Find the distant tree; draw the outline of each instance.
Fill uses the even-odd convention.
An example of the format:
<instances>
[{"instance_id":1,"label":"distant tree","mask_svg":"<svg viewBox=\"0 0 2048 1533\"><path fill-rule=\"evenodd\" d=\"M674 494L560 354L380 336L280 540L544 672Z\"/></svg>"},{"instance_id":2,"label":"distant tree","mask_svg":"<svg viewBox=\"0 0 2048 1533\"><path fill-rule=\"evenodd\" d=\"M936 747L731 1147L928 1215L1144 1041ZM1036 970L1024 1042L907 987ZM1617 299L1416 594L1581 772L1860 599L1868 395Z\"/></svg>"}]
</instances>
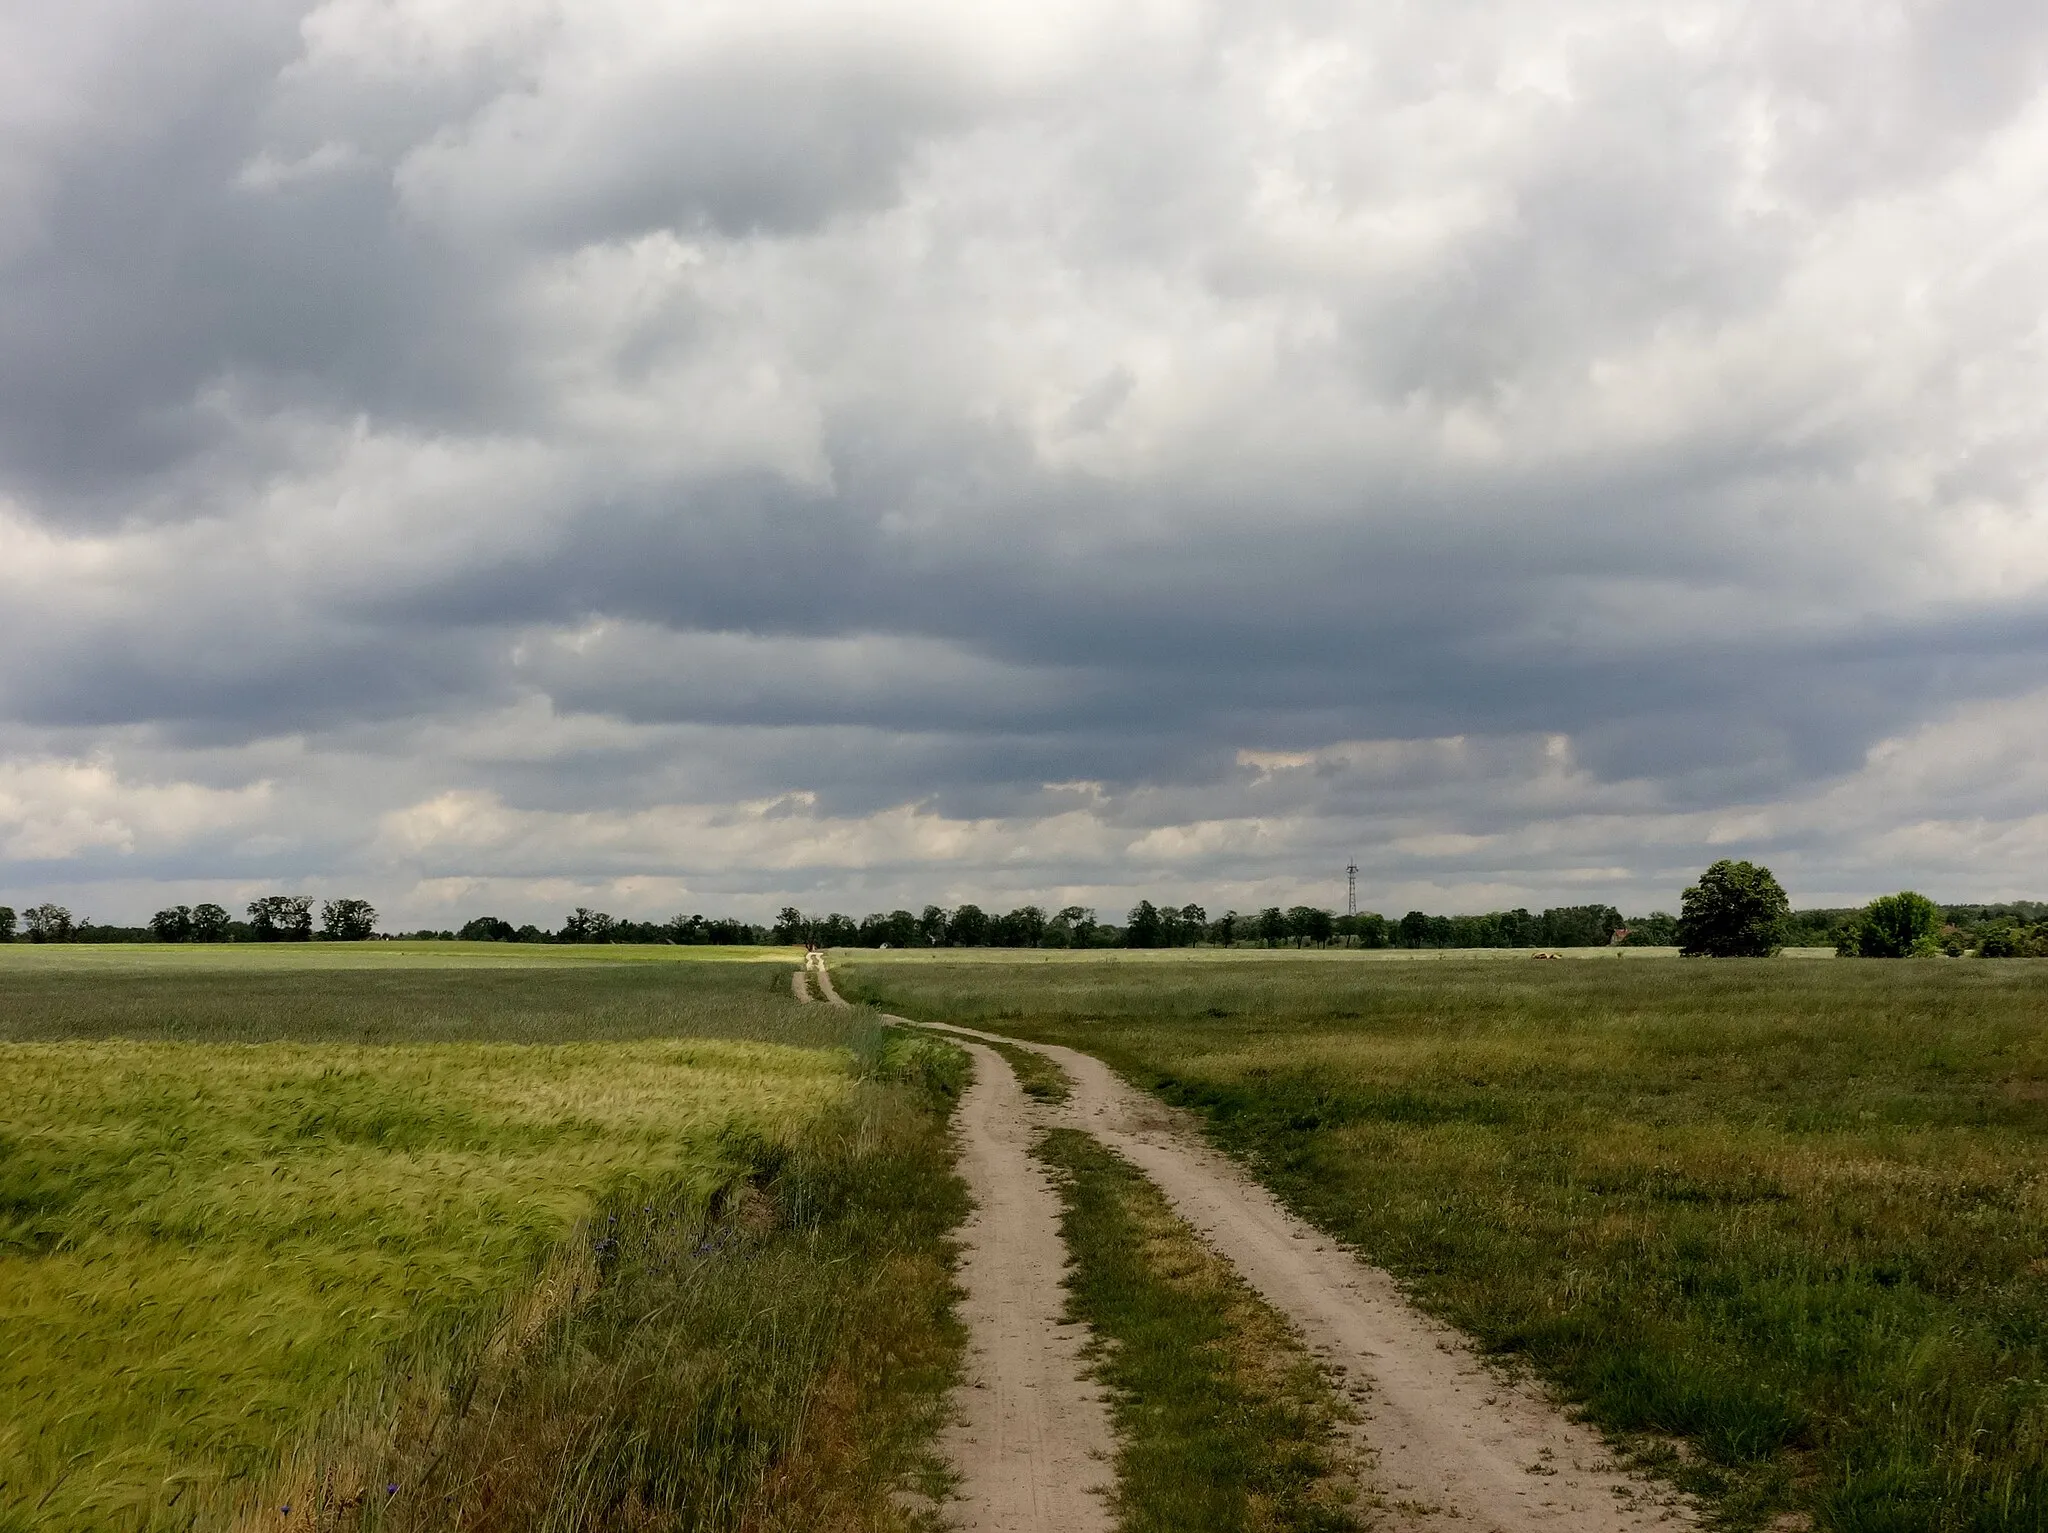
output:
<instances>
[{"instance_id":1,"label":"distant tree","mask_svg":"<svg viewBox=\"0 0 2048 1533\"><path fill-rule=\"evenodd\" d=\"M1092 908L1071 905L1059 911L1056 920L1065 925L1071 934L1072 945L1076 947L1089 947L1095 945L1099 924Z\"/></svg>"},{"instance_id":2,"label":"distant tree","mask_svg":"<svg viewBox=\"0 0 2048 1533\"><path fill-rule=\"evenodd\" d=\"M1042 942L1049 920L1042 908L1026 904L995 921L993 938L995 945L1013 948L1036 948Z\"/></svg>"},{"instance_id":3,"label":"distant tree","mask_svg":"<svg viewBox=\"0 0 2048 1533\"><path fill-rule=\"evenodd\" d=\"M219 943L229 940L230 918L224 907L211 902L204 902L192 908L189 940L204 943Z\"/></svg>"},{"instance_id":4,"label":"distant tree","mask_svg":"<svg viewBox=\"0 0 2048 1533\"><path fill-rule=\"evenodd\" d=\"M848 916L838 913L832 913L819 920L813 922L812 940L822 947L842 947L854 945L858 936L858 925Z\"/></svg>"},{"instance_id":5,"label":"distant tree","mask_svg":"<svg viewBox=\"0 0 2048 1533\"><path fill-rule=\"evenodd\" d=\"M1265 946L1270 947L1285 940L1289 932L1286 916L1279 907L1267 907L1261 910L1257 919L1257 937Z\"/></svg>"},{"instance_id":6,"label":"distant tree","mask_svg":"<svg viewBox=\"0 0 2048 1533\"><path fill-rule=\"evenodd\" d=\"M603 944L611 942L616 921L610 914L578 906L565 923L558 939L564 943Z\"/></svg>"},{"instance_id":7,"label":"distant tree","mask_svg":"<svg viewBox=\"0 0 2048 1533\"><path fill-rule=\"evenodd\" d=\"M1418 910L1411 910L1402 917L1397 924L1400 945L1407 948L1420 948L1428 942L1432 929L1432 918Z\"/></svg>"},{"instance_id":8,"label":"distant tree","mask_svg":"<svg viewBox=\"0 0 2048 1533\"><path fill-rule=\"evenodd\" d=\"M355 897L323 902L321 914L321 930L326 939L332 941L365 941L375 936L378 913L369 902Z\"/></svg>"},{"instance_id":9,"label":"distant tree","mask_svg":"<svg viewBox=\"0 0 2048 1533\"><path fill-rule=\"evenodd\" d=\"M794 906L782 908L777 916L772 929L775 940L779 945L793 945L809 943L811 922Z\"/></svg>"},{"instance_id":10,"label":"distant tree","mask_svg":"<svg viewBox=\"0 0 2048 1533\"><path fill-rule=\"evenodd\" d=\"M1768 868L1748 862L1722 859L1703 872L1698 884L1683 891L1679 924L1681 951L1685 956L1732 957L1771 957L1779 951L1790 908L1785 892Z\"/></svg>"},{"instance_id":11,"label":"distant tree","mask_svg":"<svg viewBox=\"0 0 2048 1533\"><path fill-rule=\"evenodd\" d=\"M1207 933L1208 919L1204 907L1190 902L1179 909L1178 914L1183 942L1187 945L1197 944L1204 940Z\"/></svg>"},{"instance_id":12,"label":"distant tree","mask_svg":"<svg viewBox=\"0 0 2048 1533\"><path fill-rule=\"evenodd\" d=\"M1327 911L1313 907L1297 906L1288 911L1289 932L1297 939L1297 943L1311 942L1319 946L1326 946L1334 935L1334 917Z\"/></svg>"},{"instance_id":13,"label":"distant tree","mask_svg":"<svg viewBox=\"0 0 2048 1533\"><path fill-rule=\"evenodd\" d=\"M969 903L956 908L947 922L946 937L950 945L965 947L984 946L988 944L992 923L990 917L976 905Z\"/></svg>"},{"instance_id":14,"label":"distant tree","mask_svg":"<svg viewBox=\"0 0 2048 1533\"><path fill-rule=\"evenodd\" d=\"M0 905L0 942L13 942L17 925L17 912L10 906Z\"/></svg>"},{"instance_id":15,"label":"distant tree","mask_svg":"<svg viewBox=\"0 0 2048 1533\"><path fill-rule=\"evenodd\" d=\"M2007 958L2048 957L2048 924L2018 925L2001 923L1989 927L1980 935L1977 951L1983 958Z\"/></svg>"},{"instance_id":16,"label":"distant tree","mask_svg":"<svg viewBox=\"0 0 2048 1533\"><path fill-rule=\"evenodd\" d=\"M1927 953L1940 954L1936 933L1942 919L1935 904L1916 892L1908 890L1874 899L1862 912L1856 924L1842 938L1837 949L1842 955L1876 958L1897 958Z\"/></svg>"},{"instance_id":17,"label":"distant tree","mask_svg":"<svg viewBox=\"0 0 2048 1533\"><path fill-rule=\"evenodd\" d=\"M493 916L479 916L468 921L457 931L458 940L476 942L480 941L507 942L516 940L516 932L509 922Z\"/></svg>"},{"instance_id":18,"label":"distant tree","mask_svg":"<svg viewBox=\"0 0 2048 1533\"><path fill-rule=\"evenodd\" d=\"M1678 921L1666 912L1654 912L1645 916L1629 918L1624 923L1627 934L1622 940L1623 946L1641 946L1666 947L1679 945Z\"/></svg>"},{"instance_id":19,"label":"distant tree","mask_svg":"<svg viewBox=\"0 0 2048 1533\"><path fill-rule=\"evenodd\" d=\"M544 943L553 940L550 935L533 924L529 923L520 926L509 940L524 943Z\"/></svg>"},{"instance_id":20,"label":"distant tree","mask_svg":"<svg viewBox=\"0 0 2048 1533\"><path fill-rule=\"evenodd\" d=\"M247 908L252 935L259 941L299 941L310 940L313 922L312 909L314 901L311 897L274 895L263 897L251 902Z\"/></svg>"},{"instance_id":21,"label":"distant tree","mask_svg":"<svg viewBox=\"0 0 2048 1533\"><path fill-rule=\"evenodd\" d=\"M934 904L928 904L917 919L919 937L926 946L938 946L946 940L949 918L948 913L945 909Z\"/></svg>"},{"instance_id":22,"label":"distant tree","mask_svg":"<svg viewBox=\"0 0 2048 1533\"><path fill-rule=\"evenodd\" d=\"M1200 929L1190 932L1180 910L1170 904L1162 904L1157 911L1159 926L1159 946L1171 948L1187 945L1199 940Z\"/></svg>"},{"instance_id":23,"label":"distant tree","mask_svg":"<svg viewBox=\"0 0 2048 1533\"><path fill-rule=\"evenodd\" d=\"M149 924L152 933L156 941L170 943L191 941L193 929L193 913L190 907L181 905L162 909L151 917Z\"/></svg>"},{"instance_id":24,"label":"distant tree","mask_svg":"<svg viewBox=\"0 0 2048 1533\"><path fill-rule=\"evenodd\" d=\"M74 920L69 910L53 903L44 903L29 908L21 915L22 924L30 942L40 944L72 941L75 935Z\"/></svg>"},{"instance_id":25,"label":"distant tree","mask_svg":"<svg viewBox=\"0 0 2048 1533\"><path fill-rule=\"evenodd\" d=\"M1237 912L1233 909L1227 911L1213 922L1210 928L1210 938L1216 945L1228 948L1233 944L1240 918Z\"/></svg>"},{"instance_id":26,"label":"distant tree","mask_svg":"<svg viewBox=\"0 0 2048 1533\"><path fill-rule=\"evenodd\" d=\"M1124 935L1124 946L1132 948L1156 948L1162 945L1164 938L1164 926L1159 912L1150 901L1141 899L1129 912Z\"/></svg>"},{"instance_id":27,"label":"distant tree","mask_svg":"<svg viewBox=\"0 0 2048 1533\"><path fill-rule=\"evenodd\" d=\"M1537 941L1530 945L1591 947L1610 945L1623 923L1618 911L1606 904L1548 908L1537 923Z\"/></svg>"},{"instance_id":28,"label":"distant tree","mask_svg":"<svg viewBox=\"0 0 2048 1533\"><path fill-rule=\"evenodd\" d=\"M1390 926L1383 916L1372 912L1360 912L1335 919L1335 930L1340 937L1350 938L1361 948L1375 949L1387 947L1390 940Z\"/></svg>"}]
</instances>

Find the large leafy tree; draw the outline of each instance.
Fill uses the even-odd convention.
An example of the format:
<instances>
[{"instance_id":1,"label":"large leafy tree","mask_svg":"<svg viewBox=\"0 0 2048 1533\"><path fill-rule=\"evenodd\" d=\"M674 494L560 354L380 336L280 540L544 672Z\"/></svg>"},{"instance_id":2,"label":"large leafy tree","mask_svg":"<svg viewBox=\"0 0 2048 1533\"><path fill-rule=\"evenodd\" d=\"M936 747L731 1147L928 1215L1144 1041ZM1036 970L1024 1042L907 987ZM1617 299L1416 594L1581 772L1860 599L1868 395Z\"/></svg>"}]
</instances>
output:
<instances>
[{"instance_id":1,"label":"large leafy tree","mask_svg":"<svg viewBox=\"0 0 2048 1533\"><path fill-rule=\"evenodd\" d=\"M605 944L612 941L614 928L618 923L610 914L578 906L565 923L558 940L567 943Z\"/></svg>"},{"instance_id":2,"label":"large leafy tree","mask_svg":"<svg viewBox=\"0 0 2048 1533\"><path fill-rule=\"evenodd\" d=\"M71 912L67 908L51 903L45 903L30 908L22 913L22 922L30 941L34 943L64 942L74 940L75 926Z\"/></svg>"},{"instance_id":3,"label":"large leafy tree","mask_svg":"<svg viewBox=\"0 0 2048 1533\"><path fill-rule=\"evenodd\" d=\"M1128 913L1124 938L1125 946L1133 948L1155 948L1164 944L1165 928L1159 911L1150 901L1141 899Z\"/></svg>"},{"instance_id":4,"label":"large leafy tree","mask_svg":"<svg viewBox=\"0 0 2048 1533\"><path fill-rule=\"evenodd\" d=\"M363 899L345 898L325 902L322 909L322 929L325 936L332 941L365 941L376 935L377 910Z\"/></svg>"},{"instance_id":5,"label":"large leafy tree","mask_svg":"<svg viewBox=\"0 0 2048 1533\"><path fill-rule=\"evenodd\" d=\"M1683 891L1678 931L1683 956L1735 957L1763 957L1777 954L1791 907L1785 892L1767 867L1749 862L1723 859L1704 871L1697 884Z\"/></svg>"},{"instance_id":6,"label":"large leafy tree","mask_svg":"<svg viewBox=\"0 0 2048 1533\"><path fill-rule=\"evenodd\" d=\"M1330 912L1315 907L1299 906L1290 909L1287 914L1288 925L1298 944L1303 942L1312 943L1319 947L1327 945L1334 935L1334 918Z\"/></svg>"},{"instance_id":7,"label":"large leafy tree","mask_svg":"<svg viewBox=\"0 0 2048 1533\"><path fill-rule=\"evenodd\" d=\"M1868 905L1837 947L1844 955L1880 958L1896 958L1933 950L1941 915L1932 901L1914 891L1908 890L1877 898Z\"/></svg>"},{"instance_id":8,"label":"large leafy tree","mask_svg":"<svg viewBox=\"0 0 2048 1533\"><path fill-rule=\"evenodd\" d=\"M258 941L302 941L310 939L313 924L312 909L314 901L311 897L274 895L259 898L248 905L249 926Z\"/></svg>"},{"instance_id":9,"label":"large leafy tree","mask_svg":"<svg viewBox=\"0 0 2048 1533\"><path fill-rule=\"evenodd\" d=\"M993 924L991 918L979 907L970 903L956 907L947 922L946 937L950 945L961 947L988 946Z\"/></svg>"},{"instance_id":10,"label":"large leafy tree","mask_svg":"<svg viewBox=\"0 0 2048 1533\"><path fill-rule=\"evenodd\" d=\"M214 943L227 941L229 937L230 918L226 910L216 903L203 902L192 909L188 936L190 941Z\"/></svg>"},{"instance_id":11,"label":"large leafy tree","mask_svg":"<svg viewBox=\"0 0 2048 1533\"><path fill-rule=\"evenodd\" d=\"M17 912L10 906L0 905L0 942L11 942L15 934L17 922Z\"/></svg>"},{"instance_id":12,"label":"large leafy tree","mask_svg":"<svg viewBox=\"0 0 2048 1533\"><path fill-rule=\"evenodd\" d=\"M192 912L190 908L180 905L160 910L151 917L149 924L154 937L161 942L182 942L190 940L192 935Z\"/></svg>"}]
</instances>

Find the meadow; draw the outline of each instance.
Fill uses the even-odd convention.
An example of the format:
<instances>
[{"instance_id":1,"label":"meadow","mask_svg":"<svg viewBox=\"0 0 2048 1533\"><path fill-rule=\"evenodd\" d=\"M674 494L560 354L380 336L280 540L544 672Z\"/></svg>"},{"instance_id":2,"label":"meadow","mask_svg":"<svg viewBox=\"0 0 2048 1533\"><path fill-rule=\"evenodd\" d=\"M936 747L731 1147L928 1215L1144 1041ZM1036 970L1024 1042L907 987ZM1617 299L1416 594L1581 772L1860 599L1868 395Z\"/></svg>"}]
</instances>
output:
<instances>
[{"instance_id":1,"label":"meadow","mask_svg":"<svg viewBox=\"0 0 2048 1533\"><path fill-rule=\"evenodd\" d=\"M1305 1216L1396 1274L1416 1299L1511 1364L1533 1367L1643 1460L1697 1492L1725 1526L1808 1525L1866 1533L2048 1528L2048 965L2023 961L1414 963L1157 954L1000 962L858 952L836 957L842 992L917 1018L952 1021L1084 1048L1183 1108Z\"/></svg>"},{"instance_id":2,"label":"meadow","mask_svg":"<svg viewBox=\"0 0 2048 1533\"><path fill-rule=\"evenodd\" d=\"M808 1526L851 1505L889 1525L888 1490L911 1472L954 1359L946 1234L961 1212L943 1131L959 1064L950 1050L790 999L790 955L666 950L464 951L457 943L358 947L0 950L0 1529L576 1527L631 1509L668 1527Z\"/></svg>"}]
</instances>

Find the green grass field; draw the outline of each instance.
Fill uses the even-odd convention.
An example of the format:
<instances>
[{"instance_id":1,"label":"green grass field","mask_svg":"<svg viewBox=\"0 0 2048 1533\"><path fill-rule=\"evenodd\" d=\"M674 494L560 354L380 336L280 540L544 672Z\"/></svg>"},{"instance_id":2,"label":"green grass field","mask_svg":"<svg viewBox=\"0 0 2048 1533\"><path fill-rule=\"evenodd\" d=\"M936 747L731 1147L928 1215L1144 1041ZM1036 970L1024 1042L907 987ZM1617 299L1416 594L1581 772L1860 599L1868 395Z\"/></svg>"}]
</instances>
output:
<instances>
[{"instance_id":1,"label":"green grass field","mask_svg":"<svg viewBox=\"0 0 2048 1533\"><path fill-rule=\"evenodd\" d=\"M843 993L909 1014L1068 1043L1103 1056L1137 1082L1201 1114L1211 1133L1308 1217L1399 1275L1419 1301L1501 1354L1525 1360L1740 1527L1792 1512L1856 1533L2048 1528L2048 963L1345 962L1341 957L1095 956L1048 962L846 953L836 959Z\"/></svg>"},{"instance_id":2,"label":"green grass field","mask_svg":"<svg viewBox=\"0 0 2048 1533\"><path fill-rule=\"evenodd\" d=\"M835 1377L866 1369L874 1402L902 1391L934 1401L951 1363L944 1234L956 1216L942 1130L950 1084L857 1017L793 1003L789 961L678 949L472 951L451 943L353 948L0 949L0 1529L111 1529L228 1526L437 1525L461 1494L482 1495L463 1526L544 1526L563 1485L650 1507L680 1501L689 1527L736 1526L850 1491L801 1472L797 1439L838 1418L839 1479L883 1497L917 1410L827 1409ZM797 1349L715 1322L761 1316L755 1286L765 1265L780 1271ZM462 1405L482 1383L530 1429L510 1455ZM650 1347L691 1364L657 1400L634 1389ZM663 1466L648 1459L648 1412L696 1432ZM422 1501L427 1464L461 1480ZM719 1406L740 1376L756 1387L745 1409ZM894 1336L890 1359L860 1361L873 1336ZM620 1321L638 1301L668 1320Z\"/></svg>"}]
</instances>

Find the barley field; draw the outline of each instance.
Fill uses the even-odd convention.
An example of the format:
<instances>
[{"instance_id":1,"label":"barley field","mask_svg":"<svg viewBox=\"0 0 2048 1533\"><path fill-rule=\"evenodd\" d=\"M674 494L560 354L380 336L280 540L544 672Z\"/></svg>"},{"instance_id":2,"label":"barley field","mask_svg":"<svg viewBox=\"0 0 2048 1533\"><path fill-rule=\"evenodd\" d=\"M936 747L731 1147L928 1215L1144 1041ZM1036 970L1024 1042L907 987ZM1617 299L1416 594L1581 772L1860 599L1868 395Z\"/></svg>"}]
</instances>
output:
<instances>
[{"instance_id":1,"label":"barley field","mask_svg":"<svg viewBox=\"0 0 2048 1533\"><path fill-rule=\"evenodd\" d=\"M718 956L660 963L630 948L525 954L343 949L0 950L0 1529L432 1526L471 1498L462 1526L542 1526L573 1487L688 1506L691 1526L733 1526L791 1488L768 1485L836 1371L859 1365L867 1326L930 1374L906 1385L884 1360L877 1390L935 1391L951 1354L942 1238L949 1219L941 1099L865 1019L795 1005L782 963ZM671 1382L659 1413L697 1434L665 1471L649 1465L632 1389L609 1373L649 1344L698 1357L692 1384ZM740 1302L765 1263L783 1268L796 1349L746 1335L763 1306ZM483 1381L500 1420L524 1417L527 1433L511 1454L463 1406ZM931 1214L906 1215L887 1169L912 1166ZM615 1321L636 1295L696 1334ZM841 1453L909 1451L880 1418ZM751 1414L726 1410L735 1378L756 1388ZM882 1240L854 1282L846 1248ZM873 1176L849 1191L848 1168L864 1158ZM862 1304L896 1311L892 1331Z\"/></svg>"},{"instance_id":2,"label":"barley field","mask_svg":"<svg viewBox=\"0 0 2048 1533\"><path fill-rule=\"evenodd\" d=\"M2048 963L2013 961L1406 963L1152 955L1013 964L849 952L836 959L843 992L913 1017L957 1022L1081 1047L1183 1108L1300 1212L1398 1276L1417 1300L1505 1359L1537 1369L1634 1452L1695 1491L1727 1526L1807 1525L1865 1533L2048 1528Z\"/></svg>"}]
</instances>

